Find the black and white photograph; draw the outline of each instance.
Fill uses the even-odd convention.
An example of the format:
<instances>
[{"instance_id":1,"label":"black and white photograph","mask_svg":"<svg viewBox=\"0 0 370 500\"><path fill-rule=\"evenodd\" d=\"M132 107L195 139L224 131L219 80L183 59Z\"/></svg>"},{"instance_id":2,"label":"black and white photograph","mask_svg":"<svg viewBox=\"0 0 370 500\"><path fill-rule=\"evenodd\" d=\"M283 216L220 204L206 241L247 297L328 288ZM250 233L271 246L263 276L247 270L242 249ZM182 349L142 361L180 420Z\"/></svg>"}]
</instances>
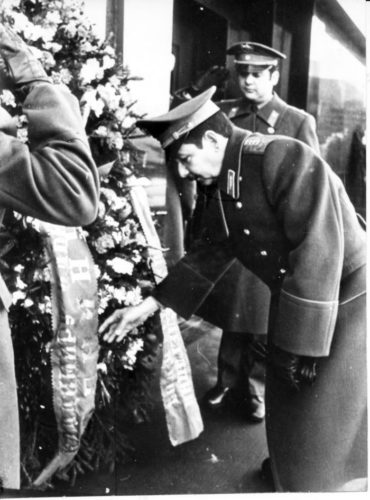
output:
<instances>
[{"instance_id":1,"label":"black and white photograph","mask_svg":"<svg viewBox=\"0 0 370 500\"><path fill-rule=\"evenodd\" d=\"M179 497L276 498L274 494L339 494L364 498L369 494L367 285L367 111L370 101L367 54L370 25L370 0L0 0L0 498L110 497L133 498Z\"/></svg>"}]
</instances>

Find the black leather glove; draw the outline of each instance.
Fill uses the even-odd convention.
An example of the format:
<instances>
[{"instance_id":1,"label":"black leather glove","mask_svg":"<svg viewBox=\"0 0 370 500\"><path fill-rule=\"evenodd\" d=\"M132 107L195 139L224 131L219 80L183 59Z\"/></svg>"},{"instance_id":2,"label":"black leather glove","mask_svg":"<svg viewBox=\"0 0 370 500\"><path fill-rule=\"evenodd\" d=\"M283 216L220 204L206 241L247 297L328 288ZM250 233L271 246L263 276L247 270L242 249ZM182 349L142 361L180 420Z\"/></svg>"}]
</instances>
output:
<instances>
[{"instance_id":1,"label":"black leather glove","mask_svg":"<svg viewBox=\"0 0 370 500\"><path fill-rule=\"evenodd\" d=\"M316 358L299 356L281 349L273 345L269 349L269 362L273 369L275 376L288 386L297 391L300 389L302 383L313 384L316 378Z\"/></svg>"},{"instance_id":2,"label":"black leather glove","mask_svg":"<svg viewBox=\"0 0 370 500\"><path fill-rule=\"evenodd\" d=\"M28 47L18 35L12 30L0 23L0 56L3 62L0 66L2 74L1 76L4 81L1 82L2 86L11 89L16 89L28 84L38 81L50 81L40 62L36 58Z\"/></svg>"},{"instance_id":3,"label":"black leather glove","mask_svg":"<svg viewBox=\"0 0 370 500\"><path fill-rule=\"evenodd\" d=\"M217 87L219 86L228 78L229 72L225 67L215 65L210 68L197 79L192 85L192 89L201 93L203 91L214 85Z\"/></svg>"}]
</instances>

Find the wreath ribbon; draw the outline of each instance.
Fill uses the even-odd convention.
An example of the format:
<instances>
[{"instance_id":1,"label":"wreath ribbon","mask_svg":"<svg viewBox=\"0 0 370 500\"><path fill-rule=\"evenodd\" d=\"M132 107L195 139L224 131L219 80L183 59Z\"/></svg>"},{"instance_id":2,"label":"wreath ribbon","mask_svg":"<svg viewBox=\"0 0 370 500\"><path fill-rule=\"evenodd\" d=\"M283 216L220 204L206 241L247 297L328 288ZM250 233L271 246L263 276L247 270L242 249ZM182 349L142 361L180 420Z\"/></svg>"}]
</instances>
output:
<instances>
[{"instance_id":1,"label":"wreath ribbon","mask_svg":"<svg viewBox=\"0 0 370 500\"><path fill-rule=\"evenodd\" d=\"M163 334L163 356L160 377L160 388L165 412L167 427L171 444L175 446L196 438L203 430L203 423L194 391L190 364L178 324L175 312L168 308L160 310L160 317ZM161 248L160 241L153 222L145 190L142 186L135 184L135 179L129 177L130 194L133 207L138 218L147 243L151 266L155 282L158 283L164 279L167 274L167 268Z\"/></svg>"},{"instance_id":2,"label":"wreath ribbon","mask_svg":"<svg viewBox=\"0 0 370 500\"><path fill-rule=\"evenodd\" d=\"M41 222L41 232L45 238L45 245L51 276L51 290L53 337L51 344L51 360L53 401L58 433L58 451L55 456L34 481L34 486L41 486L58 470L69 464L78 452L82 435L95 407L95 394L97 378L97 365L99 348L97 332L98 324L97 282L95 276L94 264L89 250L80 228L65 227Z\"/></svg>"}]
</instances>

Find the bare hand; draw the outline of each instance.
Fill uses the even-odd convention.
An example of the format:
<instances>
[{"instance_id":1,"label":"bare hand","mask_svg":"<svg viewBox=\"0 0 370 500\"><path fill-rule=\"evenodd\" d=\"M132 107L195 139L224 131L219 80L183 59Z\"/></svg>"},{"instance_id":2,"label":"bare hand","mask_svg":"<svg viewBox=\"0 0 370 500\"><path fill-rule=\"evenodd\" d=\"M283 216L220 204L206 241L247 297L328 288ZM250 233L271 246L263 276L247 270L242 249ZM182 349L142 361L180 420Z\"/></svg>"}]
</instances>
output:
<instances>
[{"instance_id":1,"label":"bare hand","mask_svg":"<svg viewBox=\"0 0 370 500\"><path fill-rule=\"evenodd\" d=\"M105 320L99 329L99 333L103 334L103 338L106 342L110 343L114 341L119 342L131 331L143 323L147 319L149 315L153 314L159 307L158 303L153 300L150 296L137 306L132 306L122 309L118 309L112 313L112 315Z\"/></svg>"}]
</instances>

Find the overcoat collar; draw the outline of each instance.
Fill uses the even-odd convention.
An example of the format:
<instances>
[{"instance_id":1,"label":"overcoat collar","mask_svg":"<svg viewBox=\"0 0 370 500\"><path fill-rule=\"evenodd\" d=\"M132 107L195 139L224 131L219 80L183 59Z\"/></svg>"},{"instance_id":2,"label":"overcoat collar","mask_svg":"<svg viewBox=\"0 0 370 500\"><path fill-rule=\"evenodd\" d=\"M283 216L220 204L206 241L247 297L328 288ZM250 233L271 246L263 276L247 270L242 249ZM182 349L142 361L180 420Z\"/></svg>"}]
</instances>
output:
<instances>
[{"instance_id":1,"label":"overcoat collar","mask_svg":"<svg viewBox=\"0 0 370 500\"><path fill-rule=\"evenodd\" d=\"M262 120L270 127L275 127L278 119L285 109L287 105L275 92L272 97L263 107L258 109L256 115ZM236 103L235 107L234 107L229 115L230 119L245 115L249 115L255 111L254 107L254 103L244 98L240 98Z\"/></svg>"}]
</instances>

